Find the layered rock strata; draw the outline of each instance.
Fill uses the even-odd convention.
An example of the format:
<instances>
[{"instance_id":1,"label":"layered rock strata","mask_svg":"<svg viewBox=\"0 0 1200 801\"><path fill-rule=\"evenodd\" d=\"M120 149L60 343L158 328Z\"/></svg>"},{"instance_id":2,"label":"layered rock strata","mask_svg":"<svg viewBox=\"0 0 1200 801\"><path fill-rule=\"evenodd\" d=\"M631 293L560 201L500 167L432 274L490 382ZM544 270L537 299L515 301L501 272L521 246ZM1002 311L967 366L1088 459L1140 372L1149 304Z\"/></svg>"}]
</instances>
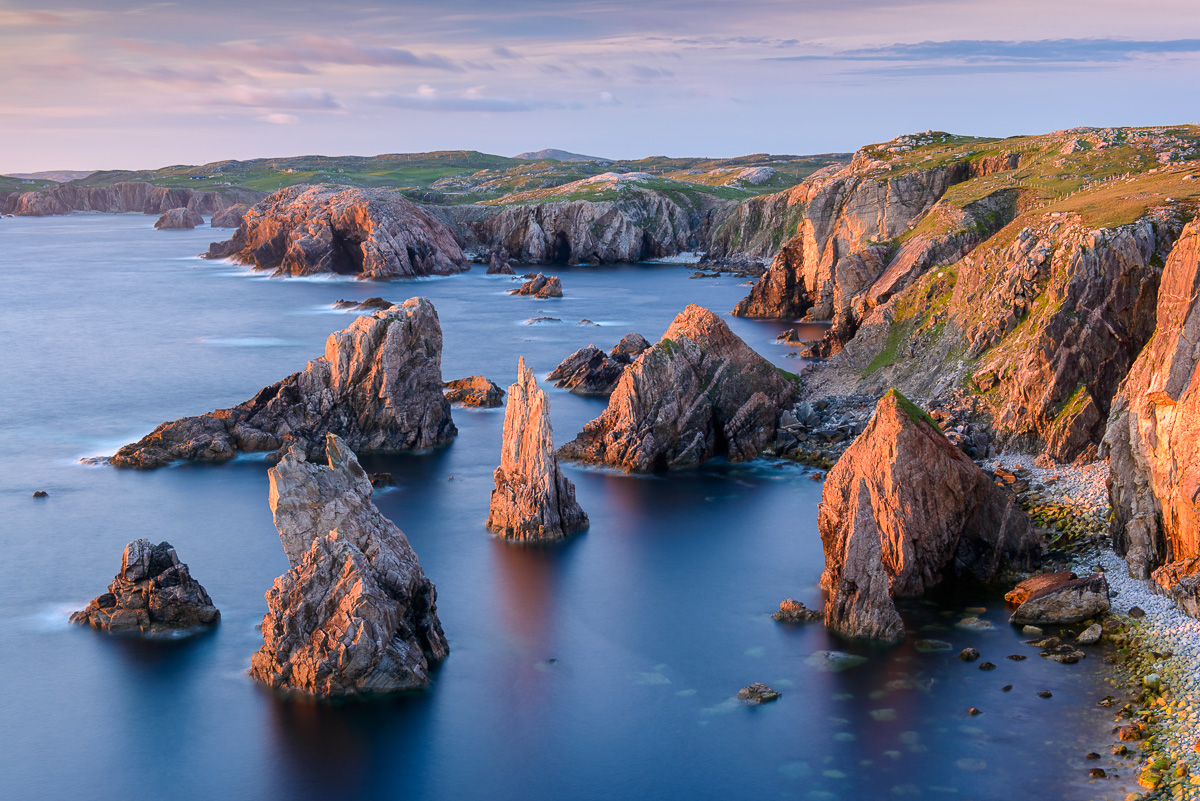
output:
<instances>
[{"instance_id":1,"label":"layered rock strata","mask_svg":"<svg viewBox=\"0 0 1200 801\"><path fill-rule=\"evenodd\" d=\"M751 460L774 443L780 412L791 405L798 391L794 380L762 358L733 333L721 319L708 310L692 304L677 316L658 343L641 354L622 374L602 416L586 424L576 439L561 448L559 456L579 461L604 464L635 472L694 466L715 456L725 456L731 461Z\"/></svg>"},{"instance_id":2,"label":"layered rock strata","mask_svg":"<svg viewBox=\"0 0 1200 801\"><path fill-rule=\"evenodd\" d=\"M166 541L153 546L147 538L129 542L123 553L121 568L108 588L108 592L97 597L84 610L71 614L71 622L109 631L139 631L151 634L216 624L221 617L204 587L191 576L187 565L180 562L174 548Z\"/></svg>"},{"instance_id":3,"label":"layered rock strata","mask_svg":"<svg viewBox=\"0 0 1200 801\"><path fill-rule=\"evenodd\" d=\"M437 589L425 575L404 533L374 507L371 480L341 438L329 433L324 448L327 466L309 462L301 450L292 448L269 473L271 510L290 568L266 594L269 610L262 621L263 645L252 657L250 674L273 688L324 697L386 693L423 687L431 681L430 670L445 658L449 650L436 612Z\"/></svg>"},{"instance_id":4,"label":"layered rock strata","mask_svg":"<svg viewBox=\"0 0 1200 801\"><path fill-rule=\"evenodd\" d=\"M105 186L87 187L72 183L62 183L41 191L12 194L3 199L0 212L20 216L42 216L67 214L77 211L87 211L109 213L128 213L163 214L174 208L185 207L199 214L212 214L237 203L254 202L263 197L263 193L237 188L223 188L219 191L198 191L188 188L165 188L142 182L121 182Z\"/></svg>"},{"instance_id":5,"label":"layered rock strata","mask_svg":"<svg viewBox=\"0 0 1200 801\"><path fill-rule=\"evenodd\" d=\"M1010 618L1013 625L1063 625L1080 622L1106 613L1111 607L1108 584L1102 572L1081 578L1071 571L1060 571L1055 573L1037 575L1022 582L1004 596L1006 601L1018 606Z\"/></svg>"},{"instance_id":6,"label":"layered rock strata","mask_svg":"<svg viewBox=\"0 0 1200 801\"><path fill-rule=\"evenodd\" d=\"M1137 358L1114 400L1103 444L1110 466L1110 497L1113 514L1111 528L1114 550L1125 558L1134 577L1145 579L1158 566L1200 556L1200 221L1189 224L1167 258L1158 294L1153 337Z\"/></svg>"},{"instance_id":7,"label":"layered rock strata","mask_svg":"<svg viewBox=\"0 0 1200 801\"><path fill-rule=\"evenodd\" d=\"M610 395L615 388L624 370L637 356L650 347L649 343L637 333L627 335L606 354L594 345L590 345L577 351L568 357L551 372L548 379L556 382L556 386L568 388L572 393L582 395Z\"/></svg>"},{"instance_id":8,"label":"layered rock strata","mask_svg":"<svg viewBox=\"0 0 1200 801\"><path fill-rule=\"evenodd\" d=\"M249 209L230 241L209 245L208 258L229 258L283 275L342 274L365 278L386 278L454 274L470 268L456 239L443 223L421 207L388 190L354 189L300 185L278 190Z\"/></svg>"},{"instance_id":9,"label":"layered rock strata","mask_svg":"<svg viewBox=\"0 0 1200 801\"><path fill-rule=\"evenodd\" d=\"M249 209L249 206L243 203L239 203L214 212L211 217L210 222L210 227L217 228L235 229L240 226L245 215Z\"/></svg>"},{"instance_id":10,"label":"layered rock strata","mask_svg":"<svg viewBox=\"0 0 1200 801\"><path fill-rule=\"evenodd\" d=\"M555 541L588 526L588 518L575 499L575 486L562 474L553 446L548 399L522 358L519 363L517 382L510 386L504 424L501 463L494 473L495 487L492 493L487 527L503 538L526 542Z\"/></svg>"},{"instance_id":11,"label":"layered rock strata","mask_svg":"<svg viewBox=\"0 0 1200 801\"><path fill-rule=\"evenodd\" d=\"M226 461L240 452L277 451L292 445L314 457L321 456L327 433L335 433L361 452L388 453L427 449L449 443L456 434L441 378L442 333L435 308L426 298L410 298L404 304L357 318L349 327L328 337L324 356L309 362L306 369L260 391L255 397L235 407L165 423L138 442L122 447L110 461L118 467L155 468L177 460Z\"/></svg>"},{"instance_id":12,"label":"layered rock strata","mask_svg":"<svg viewBox=\"0 0 1200 801\"><path fill-rule=\"evenodd\" d=\"M996 580L1004 568L1027 569L1033 566L1042 548L1014 496L996 486L985 473L945 438L929 416L894 390L880 400L864 433L848 448L827 476L817 519L826 558L820 586L829 594L825 609L825 626L844 636L896 642L904 638L903 625L893 598L916 598L944 582L970 578L987 583Z\"/></svg>"}]
</instances>

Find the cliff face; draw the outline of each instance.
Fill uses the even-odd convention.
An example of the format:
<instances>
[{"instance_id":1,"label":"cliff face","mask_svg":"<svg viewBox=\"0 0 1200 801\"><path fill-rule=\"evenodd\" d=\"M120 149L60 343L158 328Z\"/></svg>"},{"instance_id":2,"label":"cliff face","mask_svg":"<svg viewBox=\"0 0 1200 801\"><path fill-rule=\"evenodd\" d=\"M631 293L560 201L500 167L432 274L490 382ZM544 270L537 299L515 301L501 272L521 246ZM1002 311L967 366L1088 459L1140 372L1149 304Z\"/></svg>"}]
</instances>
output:
<instances>
[{"instance_id":1,"label":"cliff face","mask_svg":"<svg viewBox=\"0 0 1200 801\"><path fill-rule=\"evenodd\" d=\"M357 318L347 329L329 335L324 356L308 363L306 369L260 391L253 399L233 408L162 424L139 442L124 446L110 461L120 467L155 468L177 460L226 461L240 452L279 450L290 443L311 456L320 456L327 433L336 433L361 452L401 452L445 445L457 434L443 390L440 363L442 336L436 310L426 298L411 298L402 305Z\"/></svg>"},{"instance_id":2,"label":"cliff face","mask_svg":"<svg viewBox=\"0 0 1200 801\"><path fill-rule=\"evenodd\" d=\"M275 192L248 210L230 241L209 245L208 258L229 258L261 268L274 268L278 274L305 275L326 272L369 278L387 278L453 274L469 268L454 234L425 209L388 190L352 189L299 185Z\"/></svg>"},{"instance_id":3,"label":"cliff face","mask_svg":"<svg viewBox=\"0 0 1200 801\"><path fill-rule=\"evenodd\" d=\"M522 358L518 370L518 381L510 386L504 424L501 461L494 474L495 488L491 494L488 528L506 539L530 542L556 541L573 532L588 527L588 518L576 501L574 485L562 473L554 452L548 400Z\"/></svg>"},{"instance_id":4,"label":"cliff face","mask_svg":"<svg viewBox=\"0 0 1200 801\"><path fill-rule=\"evenodd\" d=\"M266 594L269 610L262 623L264 645L252 658L251 675L275 688L321 696L337 696L380 693L423 687L430 682L430 669L447 656L448 648L436 611L436 588L425 575L404 533L378 511L371 499L372 483L352 452L336 435L329 434L323 449L328 466L308 462L303 453L292 448L270 472L270 508L291 568Z\"/></svg>"},{"instance_id":5,"label":"cliff face","mask_svg":"<svg viewBox=\"0 0 1200 801\"><path fill-rule=\"evenodd\" d=\"M203 223L203 218L198 213L186 208L176 208L164 213L155 223L154 228L162 230L190 230Z\"/></svg>"},{"instance_id":6,"label":"cliff face","mask_svg":"<svg viewBox=\"0 0 1200 801\"><path fill-rule=\"evenodd\" d=\"M795 398L796 384L746 345L717 315L693 304L677 316L659 343L645 351L623 372L603 414L586 425L578 437L559 451L564 458L606 464L635 472L693 466L715 456L726 455L732 461L750 460L774 443L779 413Z\"/></svg>"},{"instance_id":7,"label":"cliff face","mask_svg":"<svg viewBox=\"0 0 1200 801\"><path fill-rule=\"evenodd\" d=\"M122 182L107 186L84 187L69 183L61 184L42 191L13 194L4 199L1 212L21 216L42 216L67 214L76 211L89 211L109 213L127 213L164 214L172 209L184 207L198 214L211 214L238 203L256 201L264 195L250 190L227 188L217 191L198 191L188 188L171 188L157 187L145 182Z\"/></svg>"},{"instance_id":8,"label":"cliff face","mask_svg":"<svg viewBox=\"0 0 1200 801\"><path fill-rule=\"evenodd\" d=\"M903 626L892 598L916 598L943 582L969 576L984 582L994 581L1003 567L1030 568L1040 553L1040 544L1014 497L997 487L969 458L945 438L927 415L893 390L882 397L866 430L840 458L826 479L817 518L826 557L821 585L829 594L824 618L829 629L850 637L897 641L904 637Z\"/></svg>"},{"instance_id":9,"label":"cliff face","mask_svg":"<svg viewBox=\"0 0 1200 801\"><path fill-rule=\"evenodd\" d=\"M1114 516L1111 527L1115 551L1126 558L1132 576L1145 579L1156 566L1200 556L1200 222L1189 223L1167 259L1158 294L1153 338L1138 357L1114 400L1103 444L1110 462L1110 495Z\"/></svg>"}]
</instances>

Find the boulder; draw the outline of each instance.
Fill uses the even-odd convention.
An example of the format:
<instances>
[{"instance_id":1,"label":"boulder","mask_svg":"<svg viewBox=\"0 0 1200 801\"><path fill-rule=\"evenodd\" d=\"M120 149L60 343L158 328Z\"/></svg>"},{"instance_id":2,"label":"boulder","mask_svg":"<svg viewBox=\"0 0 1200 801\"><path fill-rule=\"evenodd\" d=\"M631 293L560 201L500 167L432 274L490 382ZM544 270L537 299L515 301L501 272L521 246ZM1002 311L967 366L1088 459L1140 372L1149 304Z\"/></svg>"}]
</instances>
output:
<instances>
[{"instance_id":1,"label":"boulder","mask_svg":"<svg viewBox=\"0 0 1200 801\"><path fill-rule=\"evenodd\" d=\"M716 456L725 456L731 461L749 461L774 444L779 414L795 400L797 388L794 378L774 367L738 338L718 316L700 306L690 305L676 317L659 343L642 353L622 374L603 414L585 425L578 437L559 451L564 458L641 472L694 466Z\"/></svg>"},{"instance_id":2,"label":"boulder","mask_svg":"<svg viewBox=\"0 0 1200 801\"><path fill-rule=\"evenodd\" d=\"M1186 227L1168 256L1159 287L1153 337L1138 356L1113 401L1102 449L1110 464L1111 533L1115 551L1126 559L1132 577L1145 579L1160 565L1200 555L1200 345L1200 223L1195 220Z\"/></svg>"},{"instance_id":3,"label":"boulder","mask_svg":"<svg viewBox=\"0 0 1200 801\"><path fill-rule=\"evenodd\" d=\"M756 682L741 689L737 694L737 698L743 701L749 705L756 705L777 700L781 694L763 683Z\"/></svg>"},{"instance_id":4,"label":"boulder","mask_svg":"<svg viewBox=\"0 0 1200 801\"><path fill-rule=\"evenodd\" d=\"M249 209L248 205L239 203L220 210L213 213L210 222L210 227L216 228L237 229L241 224L245 215Z\"/></svg>"},{"instance_id":5,"label":"boulder","mask_svg":"<svg viewBox=\"0 0 1200 801\"><path fill-rule=\"evenodd\" d=\"M426 449L448 444L457 433L451 418L450 405L442 393L441 361L442 333L435 308L426 298L412 298L400 305L357 318L349 327L328 337L324 356L309 362L306 369L260 391L255 397L235 407L164 423L144 438L120 449L110 462L118 467L156 468L177 460L227 461L239 452L280 451L293 444L316 458L322 454L327 433L336 433L361 452L392 453Z\"/></svg>"},{"instance_id":6,"label":"boulder","mask_svg":"<svg viewBox=\"0 0 1200 801\"><path fill-rule=\"evenodd\" d=\"M250 675L276 689L326 697L384 693L423 687L429 683L431 669L448 655L448 648L436 611L436 589L423 571L403 531L379 512L371 499L372 483L354 454L338 436L329 433L325 444L326 466L308 461L303 451L292 447L269 473L271 510L290 568L266 594L269 610L262 621L263 646L252 657Z\"/></svg>"},{"instance_id":7,"label":"boulder","mask_svg":"<svg viewBox=\"0 0 1200 801\"><path fill-rule=\"evenodd\" d=\"M778 622L791 623L803 623L822 618L822 611L809 609L801 602L789 598L781 602L780 609L773 614L772 618Z\"/></svg>"},{"instance_id":8,"label":"boulder","mask_svg":"<svg viewBox=\"0 0 1200 801\"><path fill-rule=\"evenodd\" d=\"M284 275L343 274L365 279L455 274L470 268L456 239L442 222L422 208L390 190L298 185L278 190L249 209L231 240L210 245L207 258L227 258Z\"/></svg>"},{"instance_id":9,"label":"boulder","mask_svg":"<svg viewBox=\"0 0 1200 801\"><path fill-rule=\"evenodd\" d=\"M501 463L494 473L495 487L492 493L487 527L503 538L527 542L543 542L563 539L566 535L588 527L588 518L576 501L574 485L562 473L554 452L548 399L521 358L518 369L518 381L510 386L504 424Z\"/></svg>"},{"instance_id":10,"label":"boulder","mask_svg":"<svg viewBox=\"0 0 1200 801\"><path fill-rule=\"evenodd\" d=\"M881 398L865 431L844 453L827 476L817 519L826 557L821 583L829 595L825 608L825 626L844 636L891 641L903 640L904 629L893 598L918 598L937 585L969 577L987 584L996 580L1004 568L1029 569L1040 555L1041 545L1012 494L996 486L978 466L947 440L929 416L893 389Z\"/></svg>"},{"instance_id":11,"label":"boulder","mask_svg":"<svg viewBox=\"0 0 1200 801\"><path fill-rule=\"evenodd\" d=\"M537 273L518 288L510 291L509 294L515 295L532 296L543 299L563 296L561 283L558 276L546 276L541 273Z\"/></svg>"},{"instance_id":12,"label":"boulder","mask_svg":"<svg viewBox=\"0 0 1200 801\"><path fill-rule=\"evenodd\" d=\"M155 229L168 230L190 230L203 223L203 219L200 214L185 207L169 209L161 215L154 225Z\"/></svg>"},{"instance_id":13,"label":"boulder","mask_svg":"<svg viewBox=\"0 0 1200 801\"><path fill-rule=\"evenodd\" d=\"M448 401L466 406L485 408L493 408L501 405L505 393L500 387L483 376L476 375L450 381L444 384L444 394Z\"/></svg>"},{"instance_id":14,"label":"boulder","mask_svg":"<svg viewBox=\"0 0 1200 801\"><path fill-rule=\"evenodd\" d=\"M1038 575L1024 581L1005 596L1007 601L1018 605L1009 622L1016 625L1059 625L1075 623L1103 614L1111 608L1107 581L1101 572L1081 579L1068 570L1055 573Z\"/></svg>"},{"instance_id":15,"label":"boulder","mask_svg":"<svg viewBox=\"0 0 1200 801\"><path fill-rule=\"evenodd\" d=\"M129 542L123 553L121 568L105 594L98 596L84 610L71 614L70 621L109 631L140 631L147 635L216 624L221 617L204 588L191 576L187 565L180 562L173 547L166 541L153 546L147 538Z\"/></svg>"}]
</instances>

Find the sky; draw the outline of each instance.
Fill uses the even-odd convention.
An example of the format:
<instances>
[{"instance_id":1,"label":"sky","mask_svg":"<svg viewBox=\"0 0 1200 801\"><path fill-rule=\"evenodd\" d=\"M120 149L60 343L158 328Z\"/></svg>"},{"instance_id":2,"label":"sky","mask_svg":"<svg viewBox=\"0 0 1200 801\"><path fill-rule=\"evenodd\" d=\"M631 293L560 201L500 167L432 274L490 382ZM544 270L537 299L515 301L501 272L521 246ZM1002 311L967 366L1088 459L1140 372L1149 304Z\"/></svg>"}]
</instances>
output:
<instances>
[{"instance_id":1,"label":"sky","mask_svg":"<svg viewBox=\"0 0 1200 801\"><path fill-rule=\"evenodd\" d=\"M300 0L208 0L202 3L80 2L69 4L0 0L0 174L55 169L137 169L245 158L315 154L338 155L465 149L508 155L550 147L613 159L655 155L723 157L753 153L802 154L841 151L925 129L994 136L1044 132L1079 125L1156 125L1200 120L1200 1L1184 0L451 0L349 4Z\"/></svg>"}]
</instances>

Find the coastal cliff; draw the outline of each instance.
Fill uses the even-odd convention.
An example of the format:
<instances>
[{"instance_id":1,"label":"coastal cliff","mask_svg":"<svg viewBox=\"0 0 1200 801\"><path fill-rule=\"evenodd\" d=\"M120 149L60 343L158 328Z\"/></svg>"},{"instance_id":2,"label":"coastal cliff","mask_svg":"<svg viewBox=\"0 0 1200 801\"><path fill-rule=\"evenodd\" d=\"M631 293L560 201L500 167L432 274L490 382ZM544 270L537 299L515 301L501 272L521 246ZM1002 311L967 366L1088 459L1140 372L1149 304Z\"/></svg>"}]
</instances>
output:
<instances>
[{"instance_id":1,"label":"coastal cliff","mask_svg":"<svg viewBox=\"0 0 1200 801\"><path fill-rule=\"evenodd\" d=\"M109 213L139 213L160 215L176 208L185 208L200 215L211 214L239 203L256 202L264 193L238 188L226 188L216 191L199 191L188 188L165 188L142 182L121 182L105 186L85 187L72 183L59 184L44 190L10 194L0 205L0 212L20 216L51 216L86 211Z\"/></svg>"}]
</instances>

